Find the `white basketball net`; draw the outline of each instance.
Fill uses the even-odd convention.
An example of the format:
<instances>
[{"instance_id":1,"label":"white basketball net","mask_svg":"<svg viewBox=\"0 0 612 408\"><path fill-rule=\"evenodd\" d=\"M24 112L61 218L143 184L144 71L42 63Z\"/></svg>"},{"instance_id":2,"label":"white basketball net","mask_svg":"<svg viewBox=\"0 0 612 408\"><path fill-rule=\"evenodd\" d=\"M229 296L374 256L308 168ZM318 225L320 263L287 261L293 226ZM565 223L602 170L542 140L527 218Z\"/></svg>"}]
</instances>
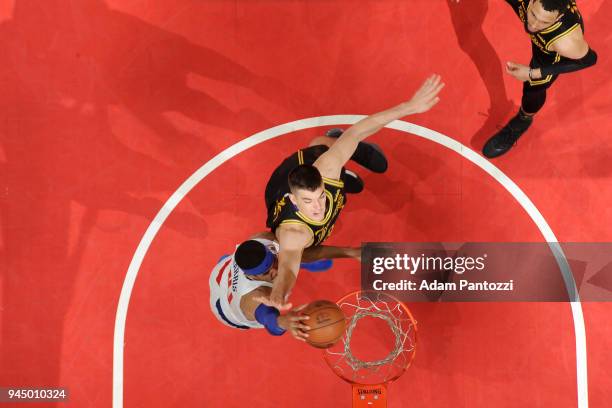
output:
<instances>
[{"instance_id":1,"label":"white basketball net","mask_svg":"<svg viewBox=\"0 0 612 408\"><path fill-rule=\"evenodd\" d=\"M347 318L347 327L345 333L339 342L331 348L325 350L325 358L327 362L337 375L348 381L363 384L379 384L395 380L402 374L409 365L414 355L416 343L416 323L397 300L383 293L375 292L358 292L338 304ZM351 347L351 340L362 319L380 319L388 325L390 332L379 333L367 333L372 339L378 335L394 336L394 345L391 351L382 359L367 361L360 359Z\"/></svg>"}]
</instances>

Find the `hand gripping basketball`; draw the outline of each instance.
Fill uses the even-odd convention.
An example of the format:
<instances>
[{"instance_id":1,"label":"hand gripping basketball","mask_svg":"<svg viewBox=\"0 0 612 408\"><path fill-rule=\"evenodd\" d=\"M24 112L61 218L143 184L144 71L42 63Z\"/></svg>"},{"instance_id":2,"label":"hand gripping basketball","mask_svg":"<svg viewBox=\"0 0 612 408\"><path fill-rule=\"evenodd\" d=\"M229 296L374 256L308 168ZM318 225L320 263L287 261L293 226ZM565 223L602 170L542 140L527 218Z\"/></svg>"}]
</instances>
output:
<instances>
[{"instance_id":1,"label":"hand gripping basketball","mask_svg":"<svg viewBox=\"0 0 612 408\"><path fill-rule=\"evenodd\" d=\"M308 325L306 342L312 346L318 348L328 348L332 346L341 338L344 333L346 325L346 321L345 316L340 308L336 303L326 300L318 300L309 304L302 310L302 314L310 317Z\"/></svg>"},{"instance_id":2,"label":"hand gripping basketball","mask_svg":"<svg viewBox=\"0 0 612 408\"><path fill-rule=\"evenodd\" d=\"M278 320L280 326L286 330L288 330L295 339L306 342L308 335L307 331L311 328L305 324L306 320L310 319L310 316L302 314L301 311L309 304L305 304L291 310L287 313L285 315L279 316Z\"/></svg>"}]
</instances>

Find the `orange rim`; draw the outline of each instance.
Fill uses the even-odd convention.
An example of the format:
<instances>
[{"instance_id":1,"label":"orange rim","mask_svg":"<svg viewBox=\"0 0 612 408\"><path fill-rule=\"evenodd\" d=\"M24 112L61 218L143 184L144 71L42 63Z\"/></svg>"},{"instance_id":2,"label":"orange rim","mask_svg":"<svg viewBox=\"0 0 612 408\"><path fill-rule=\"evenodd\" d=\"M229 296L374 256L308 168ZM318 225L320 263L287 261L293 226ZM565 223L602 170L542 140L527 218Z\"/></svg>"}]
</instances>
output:
<instances>
[{"instance_id":1,"label":"orange rim","mask_svg":"<svg viewBox=\"0 0 612 408\"><path fill-rule=\"evenodd\" d=\"M337 376L351 384L367 387L389 384L398 379L411 365L416 353L416 346L418 342L417 335L418 335L417 322L409 309L404 303L393 296L382 292L378 292L370 290L363 291L361 290L351 292L335 302L339 306L348 299L354 296L365 293L373 293L377 295L383 295L391 299L399 304L401 308L405 311L414 329L414 342L415 346L410 353L410 357L408 362L402 371L389 380L378 384L365 384L354 381L339 375L333 368L325 356L330 355L324 350L323 352L326 363Z\"/></svg>"}]
</instances>

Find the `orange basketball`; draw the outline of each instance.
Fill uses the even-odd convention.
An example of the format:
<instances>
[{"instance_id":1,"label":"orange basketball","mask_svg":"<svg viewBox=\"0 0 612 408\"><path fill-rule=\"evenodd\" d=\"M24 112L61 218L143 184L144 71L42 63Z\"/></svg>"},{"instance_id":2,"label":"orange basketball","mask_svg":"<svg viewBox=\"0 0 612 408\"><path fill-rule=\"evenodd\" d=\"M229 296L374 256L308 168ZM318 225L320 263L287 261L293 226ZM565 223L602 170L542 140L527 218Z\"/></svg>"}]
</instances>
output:
<instances>
[{"instance_id":1,"label":"orange basketball","mask_svg":"<svg viewBox=\"0 0 612 408\"><path fill-rule=\"evenodd\" d=\"M310 335L306 340L311 345L318 348L328 348L332 346L341 338L345 331L346 322L344 314L340 308L336 303L326 300L319 300L311 303L302 310L302 314L308 315L311 317L303 322L311 328L306 332Z\"/></svg>"}]
</instances>

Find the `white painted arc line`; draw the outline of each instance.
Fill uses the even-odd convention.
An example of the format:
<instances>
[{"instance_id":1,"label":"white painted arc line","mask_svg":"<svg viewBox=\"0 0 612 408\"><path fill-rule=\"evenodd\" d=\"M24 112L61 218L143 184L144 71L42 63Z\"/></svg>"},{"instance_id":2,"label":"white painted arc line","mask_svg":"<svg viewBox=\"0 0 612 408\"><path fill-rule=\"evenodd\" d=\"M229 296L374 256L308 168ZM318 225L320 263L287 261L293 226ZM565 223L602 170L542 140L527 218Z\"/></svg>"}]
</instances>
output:
<instances>
[{"instance_id":1,"label":"white painted arc line","mask_svg":"<svg viewBox=\"0 0 612 408\"><path fill-rule=\"evenodd\" d=\"M506 175L502 171L487 160L470 149L464 146L458 142L442 134L420 126L400 121L396 121L387 126L393 129L411 133L429 140L440 143L463 156L484 170L500 183L521 205L536 224L549 245L561 270L565 285L570 299L579 301L578 293L571 269L567 261L562 249L559 245L556 237L542 215L525 193Z\"/></svg>"},{"instance_id":2,"label":"white painted arc line","mask_svg":"<svg viewBox=\"0 0 612 408\"><path fill-rule=\"evenodd\" d=\"M303 119L280 125L257 133L227 148L205 164L184 182L163 206L149 226L139 244L129 266L122 288L118 305L115 323L113 354L113 408L123 408L123 375L125 328L129 301L138 272L150 245L168 216L187 194L205 177L226 161L238 154L260 143L287 133L314 127L353 124L366 117L362 115L333 115ZM535 206L516 184L494 165L461 143L444 135L426 128L403 121L394 121L386 127L414 134L442 145L458 153L480 167L506 188L509 193L519 202L538 227L549 245L560 267L570 298L576 299L571 305L576 341L578 408L588 408L588 391L586 349L586 336L581 304L578 299L575 283L566 259L550 227Z\"/></svg>"},{"instance_id":3,"label":"white painted arc line","mask_svg":"<svg viewBox=\"0 0 612 408\"><path fill-rule=\"evenodd\" d=\"M262 142L299 129L290 127L293 122L262 131L231 146L218 154L206 163L187 179L169 198L155 217L147 229L137 248L128 268L119 299L115 322L113 354L113 408L123 408L123 388L125 329L128 308L131 295L139 269L150 246L157 233L169 215L181 201L200 181L222 164L236 155Z\"/></svg>"}]
</instances>

